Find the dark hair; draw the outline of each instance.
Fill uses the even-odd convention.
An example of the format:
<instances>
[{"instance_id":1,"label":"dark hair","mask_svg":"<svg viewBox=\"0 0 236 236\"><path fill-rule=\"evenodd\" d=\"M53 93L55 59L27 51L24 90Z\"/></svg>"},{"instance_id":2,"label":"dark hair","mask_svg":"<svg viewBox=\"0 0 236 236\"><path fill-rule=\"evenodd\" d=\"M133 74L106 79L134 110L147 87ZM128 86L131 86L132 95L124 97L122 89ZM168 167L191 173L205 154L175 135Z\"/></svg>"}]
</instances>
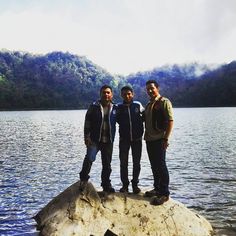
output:
<instances>
[{"instance_id":1,"label":"dark hair","mask_svg":"<svg viewBox=\"0 0 236 236\"><path fill-rule=\"evenodd\" d=\"M125 86L121 88L121 92L126 91L131 91L133 94L133 89L129 86Z\"/></svg>"},{"instance_id":2,"label":"dark hair","mask_svg":"<svg viewBox=\"0 0 236 236\"><path fill-rule=\"evenodd\" d=\"M159 88L159 84L154 80L150 80L146 81L146 86L149 84L153 83L156 87L157 88Z\"/></svg>"},{"instance_id":3,"label":"dark hair","mask_svg":"<svg viewBox=\"0 0 236 236\"><path fill-rule=\"evenodd\" d=\"M103 85L100 89L100 93L101 95L102 91L108 88L109 89L112 91L112 87L109 85Z\"/></svg>"}]
</instances>

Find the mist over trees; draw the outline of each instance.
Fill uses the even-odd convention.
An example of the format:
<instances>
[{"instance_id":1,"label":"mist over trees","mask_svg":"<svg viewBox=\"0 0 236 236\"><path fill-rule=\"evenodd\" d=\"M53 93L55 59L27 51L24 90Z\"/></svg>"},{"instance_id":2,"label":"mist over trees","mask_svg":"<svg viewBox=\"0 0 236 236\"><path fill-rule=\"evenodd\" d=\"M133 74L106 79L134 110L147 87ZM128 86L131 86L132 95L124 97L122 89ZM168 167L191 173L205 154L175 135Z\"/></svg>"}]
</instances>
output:
<instances>
[{"instance_id":1,"label":"mist over trees","mask_svg":"<svg viewBox=\"0 0 236 236\"><path fill-rule=\"evenodd\" d=\"M128 84L134 88L136 99L145 104L148 99L145 89L145 82L150 79L156 79L161 87L161 94L170 98L175 107L236 106L236 61L223 65L213 70L208 66L195 63L184 65L169 65L157 68L150 71L139 72L125 77L121 75L113 75L86 58L68 53L56 52L49 53L45 55L34 55L26 52L12 51L1 51L0 53L0 109L4 110L25 109L74 109L87 108L90 103L98 98L100 87L105 84L111 85L114 89L114 101L119 103L120 99L119 92L121 87Z\"/></svg>"}]
</instances>

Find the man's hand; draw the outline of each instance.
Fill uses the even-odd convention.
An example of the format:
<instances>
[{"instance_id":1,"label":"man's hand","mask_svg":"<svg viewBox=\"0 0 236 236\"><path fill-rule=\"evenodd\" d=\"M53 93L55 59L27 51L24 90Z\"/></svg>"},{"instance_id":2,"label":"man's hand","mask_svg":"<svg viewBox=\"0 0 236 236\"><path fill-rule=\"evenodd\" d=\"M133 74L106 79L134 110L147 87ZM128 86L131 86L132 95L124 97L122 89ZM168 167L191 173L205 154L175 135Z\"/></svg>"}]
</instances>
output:
<instances>
[{"instance_id":1,"label":"man's hand","mask_svg":"<svg viewBox=\"0 0 236 236\"><path fill-rule=\"evenodd\" d=\"M164 149L167 149L168 145L169 147L168 139L162 139L162 145Z\"/></svg>"},{"instance_id":2,"label":"man's hand","mask_svg":"<svg viewBox=\"0 0 236 236\"><path fill-rule=\"evenodd\" d=\"M85 144L87 147L91 145L92 143L91 138L90 137L86 137L84 140Z\"/></svg>"}]
</instances>

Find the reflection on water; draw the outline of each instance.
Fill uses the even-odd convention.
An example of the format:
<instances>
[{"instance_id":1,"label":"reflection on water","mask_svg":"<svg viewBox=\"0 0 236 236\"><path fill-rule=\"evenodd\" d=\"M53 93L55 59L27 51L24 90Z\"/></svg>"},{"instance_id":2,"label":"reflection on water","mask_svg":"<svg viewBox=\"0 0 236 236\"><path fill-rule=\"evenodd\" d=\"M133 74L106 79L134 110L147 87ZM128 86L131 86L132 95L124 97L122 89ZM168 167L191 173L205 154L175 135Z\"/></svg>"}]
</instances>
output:
<instances>
[{"instance_id":1,"label":"reflection on water","mask_svg":"<svg viewBox=\"0 0 236 236\"><path fill-rule=\"evenodd\" d=\"M37 235L34 222L31 218L55 196L73 183L77 182L85 151L83 140L83 126L85 110L78 111L32 111L10 112L0 112L0 154L0 235ZM194 108L182 109L174 109L175 115L175 126L167 156L171 180L171 196L204 216L210 221L216 230L218 235L236 235L236 141L236 108ZM143 190L152 188L152 177L144 143L140 181L140 185ZM112 182L117 191L120 187L118 152L118 138L116 138L112 165ZM100 188L100 174L98 170L101 166L99 154L92 168L91 180L98 189Z\"/></svg>"}]
</instances>

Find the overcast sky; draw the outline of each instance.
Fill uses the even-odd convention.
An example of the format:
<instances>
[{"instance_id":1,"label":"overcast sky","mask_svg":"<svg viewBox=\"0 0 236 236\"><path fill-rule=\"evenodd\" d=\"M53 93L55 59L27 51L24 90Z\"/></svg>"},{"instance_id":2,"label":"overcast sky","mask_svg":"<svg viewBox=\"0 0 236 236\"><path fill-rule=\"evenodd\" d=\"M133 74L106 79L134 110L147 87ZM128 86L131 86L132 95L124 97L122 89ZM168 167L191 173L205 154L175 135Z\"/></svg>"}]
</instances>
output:
<instances>
[{"instance_id":1,"label":"overcast sky","mask_svg":"<svg viewBox=\"0 0 236 236\"><path fill-rule=\"evenodd\" d=\"M109 72L126 75L130 73L151 69L169 63L186 63L190 62L211 63L228 63L236 59L236 0L0 0L0 49L17 50L43 54L54 51L68 52L86 57Z\"/></svg>"}]
</instances>

